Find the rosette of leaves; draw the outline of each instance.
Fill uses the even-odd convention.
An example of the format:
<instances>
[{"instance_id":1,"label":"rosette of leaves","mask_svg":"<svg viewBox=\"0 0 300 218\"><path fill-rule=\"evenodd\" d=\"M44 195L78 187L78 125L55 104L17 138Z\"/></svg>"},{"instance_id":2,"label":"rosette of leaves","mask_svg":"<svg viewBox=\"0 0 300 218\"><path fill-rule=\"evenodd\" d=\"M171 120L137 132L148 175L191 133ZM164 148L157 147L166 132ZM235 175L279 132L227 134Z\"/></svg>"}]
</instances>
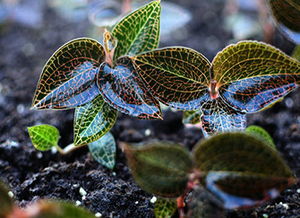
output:
<instances>
[{"instance_id":1,"label":"rosette of leaves","mask_svg":"<svg viewBox=\"0 0 300 218\"><path fill-rule=\"evenodd\" d=\"M160 1L153 1L128 15L115 25L111 32L104 32L104 46L94 39L86 38L81 38L72 40L61 47L52 55L43 68L33 99L32 108L37 110L54 109L58 110L75 108L74 129L74 145L79 146L88 144L97 141L109 131L115 123L117 116L117 111L143 119L161 119L161 110L158 102L150 93L145 85L137 74L130 59L124 55L134 55L157 48L159 41L160 19L160 11L161 13ZM49 143L45 138L38 136L37 131L34 132L37 140L33 141L34 146L42 150L47 150L57 145L57 141ZM40 131L48 132L47 140L56 131L49 127ZM32 133L34 129L28 131ZM92 147L95 149L95 143Z\"/></svg>"},{"instance_id":2,"label":"rosette of leaves","mask_svg":"<svg viewBox=\"0 0 300 218\"><path fill-rule=\"evenodd\" d=\"M201 124L204 135L207 136L213 133L218 132L241 130L245 128L246 124L246 114L260 111L267 108L297 88L300 80L300 63L279 50L270 45L261 42L251 41L242 41L238 43L228 46L217 54L211 63L200 53L192 49L181 47L176 47L164 48L142 53L132 57L131 58L139 75L156 98L163 103L180 110L188 111L185 115L184 123L194 123L197 119Z\"/></svg>"},{"instance_id":3,"label":"rosette of leaves","mask_svg":"<svg viewBox=\"0 0 300 218\"><path fill-rule=\"evenodd\" d=\"M59 201L41 200L25 208L19 208L8 195L8 190L5 185L0 182L0 217L3 218L62 218L72 218L76 217L81 218L95 218L95 216L84 208L78 207L72 204L67 202Z\"/></svg>"},{"instance_id":4,"label":"rosette of leaves","mask_svg":"<svg viewBox=\"0 0 300 218\"><path fill-rule=\"evenodd\" d=\"M260 205L268 200L275 198L286 188L297 181L290 169L283 160L278 152L260 137L254 136L248 133L225 133L210 137L211 138L199 142L191 154L184 148L180 145L174 143L164 142L155 142L144 145L125 145L125 151L130 169L135 180L142 189L160 197L172 199L176 198L185 200L186 194L196 190L195 194L189 196L193 199L188 200L194 205L189 208L195 208L188 213L193 215L193 217L204 217L200 214L205 214L202 209L217 213L221 212L212 210L206 203L211 201L213 205L217 205L222 209L236 209L253 207ZM171 201L159 202L158 207L166 214L166 209L173 210ZM201 194L198 190L202 190ZM201 209L197 208L201 205ZM206 201L203 202L204 197Z\"/></svg>"}]
</instances>

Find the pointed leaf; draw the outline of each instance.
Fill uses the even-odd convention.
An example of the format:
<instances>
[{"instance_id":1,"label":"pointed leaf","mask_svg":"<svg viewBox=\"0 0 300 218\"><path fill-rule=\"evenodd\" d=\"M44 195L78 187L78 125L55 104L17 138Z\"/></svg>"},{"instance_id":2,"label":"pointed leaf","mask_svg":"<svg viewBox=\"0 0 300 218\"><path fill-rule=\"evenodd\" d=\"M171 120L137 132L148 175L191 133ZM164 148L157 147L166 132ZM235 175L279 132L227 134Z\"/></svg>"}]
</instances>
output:
<instances>
[{"instance_id":1,"label":"pointed leaf","mask_svg":"<svg viewBox=\"0 0 300 218\"><path fill-rule=\"evenodd\" d=\"M210 63L203 55L191 49L180 47L167 48L160 49L138 55L132 58L134 64L137 72L150 89L153 95L160 101L177 109L188 110L198 110L203 100L203 95L207 93L210 79L209 76L209 71Z\"/></svg>"},{"instance_id":2,"label":"pointed leaf","mask_svg":"<svg viewBox=\"0 0 300 218\"><path fill-rule=\"evenodd\" d=\"M107 132L106 134L96 141L93 142L88 145L90 151L93 158L98 162L106 167L113 170L115 163L116 145L115 140L113 136L110 132Z\"/></svg>"},{"instance_id":3,"label":"pointed leaf","mask_svg":"<svg viewBox=\"0 0 300 218\"><path fill-rule=\"evenodd\" d=\"M154 212L155 218L171 218L174 213L176 212L177 208L177 204L176 199L170 199L162 198L158 198L156 202L155 203Z\"/></svg>"},{"instance_id":4,"label":"pointed leaf","mask_svg":"<svg viewBox=\"0 0 300 218\"><path fill-rule=\"evenodd\" d=\"M0 183L0 217L6 217L6 215L12 211L14 206L12 199L9 197L8 192L9 192L6 186L1 182Z\"/></svg>"},{"instance_id":5,"label":"pointed leaf","mask_svg":"<svg viewBox=\"0 0 300 218\"><path fill-rule=\"evenodd\" d=\"M102 95L107 103L111 106L119 111L129 115L144 119L161 119L162 116L159 104L157 100L153 98L141 80L136 73L129 58L125 57L117 60L115 69L113 69L107 64L105 63L101 65L99 73L97 77L97 84Z\"/></svg>"},{"instance_id":6,"label":"pointed leaf","mask_svg":"<svg viewBox=\"0 0 300 218\"><path fill-rule=\"evenodd\" d=\"M284 25L290 29L297 32L300 32L300 1L298 0L268 0L269 2L274 16L278 22Z\"/></svg>"},{"instance_id":7,"label":"pointed leaf","mask_svg":"<svg viewBox=\"0 0 300 218\"><path fill-rule=\"evenodd\" d=\"M154 142L143 146L126 146L125 151L130 169L136 182L146 191L162 197L177 197L184 193L188 179L188 175L192 167L192 161L188 151L179 145L165 142Z\"/></svg>"},{"instance_id":8,"label":"pointed leaf","mask_svg":"<svg viewBox=\"0 0 300 218\"><path fill-rule=\"evenodd\" d=\"M253 125L251 125L246 128L245 132L250 134L262 140L272 148L276 150L276 147L272 138L266 130L261 127Z\"/></svg>"},{"instance_id":9,"label":"pointed leaf","mask_svg":"<svg viewBox=\"0 0 300 218\"><path fill-rule=\"evenodd\" d=\"M28 215L28 218L75 218L73 217L80 218L95 218L95 215L90 212L84 208L78 207L70 203L61 201L50 201L42 200L37 203L31 207L29 207L25 210L31 215ZM37 210L33 212L32 208Z\"/></svg>"},{"instance_id":10,"label":"pointed leaf","mask_svg":"<svg viewBox=\"0 0 300 218\"><path fill-rule=\"evenodd\" d=\"M233 45L229 46L222 51L214 58L212 67L214 74L214 80L216 80L218 89L220 94L228 103L232 107L239 111L251 113L256 112L271 104L286 95L297 87L300 80L300 63L285 54L279 50L271 46L264 43L252 41L244 41Z\"/></svg>"},{"instance_id":11,"label":"pointed leaf","mask_svg":"<svg viewBox=\"0 0 300 218\"><path fill-rule=\"evenodd\" d=\"M226 208L250 207L261 203L264 201L277 197L281 191L296 181L291 171L276 151L264 142L248 134L242 133L227 133L214 136L205 141L198 144L195 149L194 156L197 168L203 173L207 172L205 179L201 181L205 186L209 190L222 200Z\"/></svg>"},{"instance_id":12,"label":"pointed leaf","mask_svg":"<svg viewBox=\"0 0 300 218\"><path fill-rule=\"evenodd\" d=\"M160 16L161 10L160 1L153 1L145 6L133 12L124 18L113 28L112 33L114 37L118 40L118 44L114 54L114 58L116 59L121 56L126 55L135 55L142 52L152 50L158 47L159 40L160 24Z\"/></svg>"},{"instance_id":13,"label":"pointed leaf","mask_svg":"<svg viewBox=\"0 0 300 218\"><path fill-rule=\"evenodd\" d=\"M28 128L29 135L31 139L32 143L37 150L44 151L50 150L53 146L57 146L60 137L59 130L53 126L44 124L42 125L40 125L29 127Z\"/></svg>"},{"instance_id":14,"label":"pointed leaf","mask_svg":"<svg viewBox=\"0 0 300 218\"><path fill-rule=\"evenodd\" d=\"M87 144L96 141L104 135L112 128L116 121L117 117L117 112L106 103L101 95L99 95L90 102L82 106L76 108L74 116L74 145L80 145Z\"/></svg>"},{"instance_id":15,"label":"pointed leaf","mask_svg":"<svg viewBox=\"0 0 300 218\"><path fill-rule=\"evenodd\" d=\"M95 40L87 38L81 38L70 41L57 50L50 58L44 67L36 89L33 101L33 109L60 109L73 108L84 104L90 101L98 95L100 94L95 84L95 77L98 72L99 65L104 61L104 51L102 45Z\"/></svg>"}]
</instances>

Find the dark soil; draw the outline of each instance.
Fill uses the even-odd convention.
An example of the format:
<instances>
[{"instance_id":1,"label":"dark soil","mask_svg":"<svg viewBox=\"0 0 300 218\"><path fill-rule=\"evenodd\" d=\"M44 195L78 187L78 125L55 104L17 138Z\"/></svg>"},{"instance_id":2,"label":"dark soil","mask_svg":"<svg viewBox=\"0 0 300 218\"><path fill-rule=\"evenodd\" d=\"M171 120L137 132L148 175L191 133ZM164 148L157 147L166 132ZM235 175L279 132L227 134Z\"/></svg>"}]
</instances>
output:
<instances>
[{"instance_id":1,"label":"dark soil","mask_svg":"<svg viewBox=\"0 0 300 218\"><path fill-rule=\"evenodd\" d=\"M85 148L66 156L45 152L41 153L35 150L30 141L25 127L43 123L52 124L60 129L62 137L60 143L63 146L72 142L73 111L35 111L29 110L35 86L44 63L55 50L66 41L78 37L86 36L89 29L87 20L77 23L71 23L62 19L55 11L45 7L42 28L29 28L12 22L0 26L0 134L0 178L10 186L19 205L24 206L41 198L52 198L63 199L79 203L95 213L99 212L105 217L153 217L153 205L150 201L152 195L145 193L134 182L127 167L124 155L119 150L117 156L117 165L113 171L106 169L93 160ZM175 35L165 45L178 45L191 47L203 53L210 59L221 49L226 45L231 38L231 34L223 29L222 22L223 1L208 1L178 0L179 4L191 10L195 19L183 30L187 33L184 39ZM274 138L278 149L298 177L300 176L300 96L297 90L271 109L249 116L249 124L259 125L267 129ZM121 115L112 131L117 141L140 142L155 139L169 140L180 143L190 148L203 136L199 129L186 129L181 122L181 113L167 111L164 115L164 121L145 121ZM300 217L300 184L288 189L277 199L257 209L244 212L229 212L227 217ZM289 53L293 45L277 36L276 45ZM86 198L82 198L79 192L82 187L87 193ZM152 135L146 136L144 132L149 129Z\"/></svg>"}]
</instances>

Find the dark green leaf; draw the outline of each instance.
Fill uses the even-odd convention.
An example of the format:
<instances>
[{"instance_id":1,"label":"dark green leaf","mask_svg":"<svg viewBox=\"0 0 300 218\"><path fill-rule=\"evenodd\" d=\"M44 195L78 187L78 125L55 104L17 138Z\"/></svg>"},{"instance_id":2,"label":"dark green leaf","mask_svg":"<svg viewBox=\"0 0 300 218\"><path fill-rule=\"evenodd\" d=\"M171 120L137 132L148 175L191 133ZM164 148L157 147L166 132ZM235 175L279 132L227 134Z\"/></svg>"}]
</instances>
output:
<instances>
[{"instance_id":1,"label":"dark green leaf","mask_svg":"<svg viewBox=\"0 0 300 218\"><path fill-rule=\"evenodd\" d=\"M5 185L1 182L0 183L0 217L4 217L13 210L14 205L12 200L9 196L8 193L9 191Z\"/></svg>"},{"instance_id":2,"label":"dark green leaf","mask_svg":"<svg viewBox=\"0 0 300 218\"><path fill-rule=\"evenodd\" d=\"M162 116L160 108L159 103L149 92L142 81L138 76L129 58L125 57L116 60L116 66L113 70L109 65L105 63L101 65L99 73L97 77L97 84L102 95L105 101L109 103L112 107L122 112L139 118L146 119L161 119Z\"/></svg>"},{"instance_id":3,"label":"dark green leaf","mask_svg":"<svg viewBox=\"0 0 300 218\"><path fill-rule=\"evenodd\" d=\"M162 197L177 197L184 193L188 179L188 174L190 173L192 166L192 161L188 151L179 145L165 142L155 142L139 147L126 145L125 151L130 169L136 182L146 191Z\"/></svg>"},{"instance_id":4,"label":"dark green leaf","mask_svg":"<svg viewBox=\"0 0 300 218\"><path fill-rule=\"evenodd\" d=\"M243 133L227 133L211 137L207 140L202 142L197 145L194 151L194 157L197 168L203 173L208 174L202 182L206 188L219 197L224 202L224 206L228 208L232 208L252 206L259 204L266 200L274 198L289 185L296 182L291 171L277 152L263 141L251 135Z\"/></svg>"},{"instance_id":5,"label":"dark green leaf","mask_svg":"<svg viewBox=\"0 0 300 218\"><path fill-rule=\"evenodd\" d=\"M155 205L154 212L155 218L171 218L174 213L176 212L177 208L177 203L175 199L172 199L158 198L156 202L155 201Z\"/></svg>"},{"instance_id":6,"label":"dark green leaf","mask_svg":"<svg viewBox=\"0 0 300 218\"><path fill-rule=\"evenodd\" d=\"M44 151L50 150L53 146L57 146L60 136L58 129L53 126L42 124L44 125L40 125L29 127L28 128L29 135L31 139L32 143L37 150Z\"/></svg>"},{"instance_id":7,"label":"dark green leaf","mask_svg":"<svg viewBox=\"0 0 300 218\"><path fill-rule=\"evenodd\" d=\"M199 109L204 100L204 95L208 93L208 88L210 80L209 75L209 71L210 63L203 55L191 49L180 47L168 48L160 49L148 52L132 57L132 59L138 74L143 80L156 98L163 103L171 106L177 109L188 110L195 110Z\"/></svg>"},{"instance_id":8,"label":"dark green leaf","mask_svg":"<svg viewBox=\"0 0 300 218\"><path fill-rule=\"evenodd\" d=\"M76 107L74 118L74 145L80 145L87 144L93 142L97 140L107 133L114 125L117 117L117 112L106 103L101 95L99 95L90 102L80 107Z\"/></svg>"},{"instance_id":9,"label":"dark green leaf","mask_svg":"<svg viewBox=\"0 0 300 218\"><path fill-rule=\"evenodd\" d=\"M39 210L36 213L36 215L32 215L28 218L80 218L95 218L95 215L83 208L79 207L67 202L57 201L46 201L42 200L35 205ZM26 210L30 212L30 207Z\"/></svg>"},{"instance_id":10,"label":"dark green leaf","mask_svg":"<svg viewBox=\"0 0 300 218\"><path fill-rule=\"evenodd\" d=\"M247 127L245 131L245 132L257 137L258 138L262 140L267 143L270 147L276 149L276 147L272 138L266 130L261 127L253 125L252 125L248 127Z\"/></svg>"},{"instance_id":11,"label":"dark green leaf","mask_svg":"<svg viewBox=\"0 0 300 218\"><path fill-rule=\"evenodd\" d=\"M97 73L98 73L100 64L104 61L104 50L101 44L95 40L87 38L81 38L70 41L57 50L50 58L44 67L44 68L40 77L33 101L33 109L60 109L73 108L84 104L90 101L99 94L100 94L94 80Z\"/></svg>"},{"instance_id":12,"label":"dark green leaf","mask_svg":"<svg viewBox=\"0 0 300 218\"><path fill-rule=\"evenodd\" d=\"M114 56L116 60L119 56L127 55L135 55L142 52L152 50L157 48L159 42L160 22L160 16L161 10L160 1L154 1L135 11L124 18L113 28L112 33L114 37L118 40L118 44Z\"/></svg>"},{"instance_id":13,"label":"dark green leaf","mask_svg":"<svg viewBox=\"0 0 300 218\"><path fill-rule=\"evenodd\" d=\"M106 167L110 169L113 169L115 165L115 164L116 144L113 135L109 132L106 133L106 134L96 141L89 144L88 146L92 156L95 160Z\"/></svg>"},{"instance_id":14,"label":"dark green leaf","mask_svg":"<svg viewBox=\"0 0 300 218\"><path fill-rule=\"evenodd\" d=\"M272 11L274 16L278 22L284 25L290 29L297 32L300 32L300 1L298 0L268 0L271 6Z\"/></svg>"},{"instance_id":15,"label":"dark green leaf","mask_svg":"<svg viewBox=\"0 0 300 218\"><path fill-rule=\"evenodd\" d=\"M294 58L298 60L299 62L300 60L300 45L297 45L294 50L292 56Z\"/></svg>"}]
</instances>

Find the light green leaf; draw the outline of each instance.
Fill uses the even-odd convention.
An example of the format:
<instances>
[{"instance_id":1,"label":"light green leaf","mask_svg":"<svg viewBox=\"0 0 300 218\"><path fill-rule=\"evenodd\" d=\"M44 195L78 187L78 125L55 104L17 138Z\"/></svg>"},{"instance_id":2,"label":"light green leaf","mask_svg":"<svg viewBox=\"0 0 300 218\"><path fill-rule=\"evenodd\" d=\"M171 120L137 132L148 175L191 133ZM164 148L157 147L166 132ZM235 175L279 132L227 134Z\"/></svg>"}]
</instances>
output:
<instances>
[{"instance_id":1,"label":"light green leaf","mask_svg":"<svg viewBox=\"0 0 300 218\"><path fill-rule=\"evenodd\" d=\"M44 151L50 150L53 146L57 146L60 137L59 130L53 126L44 124L42 125L40 125L29 127L28 128L29 135L31 139L32 143L37 150Z\"/></svg>"},{"instance_id":2,"label":"light green leaf","mask_svg":"<svg viewBox=\"0 0 300 218\"><path fill-rule=\"evenodd\" d=\"M158 47L159 40L160 26L160 16L161 10L160 1L153 1L145 6L140 8L130 14L124 18L114 27L112 31L112 35L118 40L118 44L114 54L114 59L124 55L134 55L146 51L152 50Z\"/></svg>"},{"instance_id":3,"label":"light green leaf","mask_svg":"<svg viewBox=\"0 0 300 218\"><path fill-rule=\"evenodd\" d=\"M253 125L251 125L246 128L245 132L250 134L264 141L272 148L276 150L276 147L272 138L266 130L261 127Z\"/></svg>"},{"instance_id":4,"label":"light green leaf","mask_svg":"<svg viewBox=\"0 0 300 218\"><path fill-rule=\"evenodd\" d=\"M156 202L155 201L154 213L156 218L170 218L173 216L177 209L177 203L175 199L158 198Z\"/></svg>"},{"instance_id":5,"label":"light green leaf","mask_svg":"<svg viewBox=\"0 0 300 218\"><path fill-rule=\"evenodd\" d=\"M117 117L117 111L110 107L108 103L104 102L102 95L98 95L94 100L88 103L83 106L76 108L74 118L74 145L80 145L87 144L96 141L104 135L112 128L116 121Z\"/></svg>"},{"instance_id":6,"label":"light green leaf","mask_svg":"<svg viewBox=\"0 0 300 218\"><path fill-rule=\"evenodd\" d=\"M145 191L152 193L158 196L171 198L180 196L184 191L187 185L188 175L192 168L192 161L189 152L180 145L166 142L155 142L140 146L135 146L125 145L125 151L127 158L128 164L135 180Z\"/></svg>"},{"instance_id":7,"label":"light green leaf","mask_svg":"<svg viewBox=\"0 0 300 218\"><path fill-rule=\"evenodd\" d=\"M96 141L89 144L88 146L92 156L96 161L110 169L113 169L115 164L116 145L115 140L113 136L110 132L107 132L106 134Z\"/></svg>"},{"instance_id":8,"label":"light green leaf","mask_svg":"<svg viewBox=\"0 0 300 218\"><path fill-rule=\"evenodd\" d=\"M300 45L297 45L294 50L292 56L294 58L298 60L299 62L300 60Z\"/></svg>"},{"instance_id":9,"label":"light green leaf","mask_svg":"<svg viewBox=\"0 0 300 218\"><path fill-rule=\"evenodd\" d=\"M202 114L202 111L200 110L196 111L184 111L183 114L183 123L186 124L198 124L200 123L200 119Z\"/></svg>"}]
</instances>

